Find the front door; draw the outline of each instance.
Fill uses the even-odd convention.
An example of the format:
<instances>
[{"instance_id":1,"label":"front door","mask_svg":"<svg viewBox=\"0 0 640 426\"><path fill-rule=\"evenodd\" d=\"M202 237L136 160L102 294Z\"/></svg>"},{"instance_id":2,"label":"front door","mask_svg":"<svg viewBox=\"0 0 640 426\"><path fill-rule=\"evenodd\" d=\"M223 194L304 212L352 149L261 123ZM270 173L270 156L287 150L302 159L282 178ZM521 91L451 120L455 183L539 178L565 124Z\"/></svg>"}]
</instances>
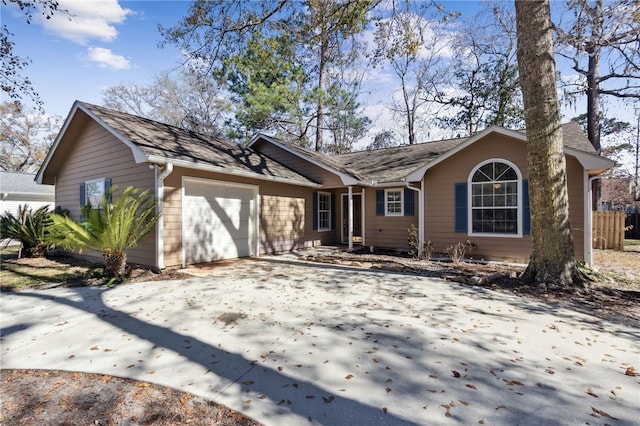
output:
<instances>
[{"instance_id":1,"label":"front door","mask_svg":"<svg viewBox=\"0 0 640 426\"><path fill-rule=\"evenodd\" d=\"M362 244L363 240L362 221L362 194L352 194L353 202L353 243ZM344 244L348 244L349 232L348 226L349 222L348 199L348 194L342 194L341 211L342 209L342 225L341 242Z\"/></svg>"}]
</instances>

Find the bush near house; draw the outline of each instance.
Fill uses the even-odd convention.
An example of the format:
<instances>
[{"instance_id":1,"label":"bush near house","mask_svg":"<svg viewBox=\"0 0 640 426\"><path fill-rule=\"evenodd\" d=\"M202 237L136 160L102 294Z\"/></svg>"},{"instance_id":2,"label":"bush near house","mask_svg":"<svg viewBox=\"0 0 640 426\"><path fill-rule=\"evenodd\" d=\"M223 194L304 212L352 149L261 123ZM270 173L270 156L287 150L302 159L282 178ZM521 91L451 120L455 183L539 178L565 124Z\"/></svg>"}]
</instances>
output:
<instances>
[{"instance_id":1,"label":"bush near house","mask_svg":"<svg viewBox=\"0 0 640 426\"><path fill-rule=\"evenodd\" d=\"M127 257L126 250L136 246L138 242L152 231L158 218L155 212L155 202L149 191L145 191L132 187L127 187L111 202L113 195L117 188L113 187L104 194L99 206L88 205L83 208L83 222L77 222L66 216L57 214L51 214L52 223L49 228L52 242L66 249L77 250L89 250L102 253L105 262L104 275L109 278L119 278L124 276L126 272Z\"/></svg>"},{"instance_id":2,"label":"bush near house","mask_svg":"<svg viewBox=\"0 0 640 426\"><path fill-rule=\"evenodd\" d=\"M7 241L7 245L12 240L20 241L22 245L22 254L26 257L43 257L52 245L48 240L48 233L47 228L51 223L49 207L45 206L41 207L34 211L26 204L19 206L17 216L15 216L10 212L6 212L0 219L0 241Z\"/></svg>"}]
</instances>

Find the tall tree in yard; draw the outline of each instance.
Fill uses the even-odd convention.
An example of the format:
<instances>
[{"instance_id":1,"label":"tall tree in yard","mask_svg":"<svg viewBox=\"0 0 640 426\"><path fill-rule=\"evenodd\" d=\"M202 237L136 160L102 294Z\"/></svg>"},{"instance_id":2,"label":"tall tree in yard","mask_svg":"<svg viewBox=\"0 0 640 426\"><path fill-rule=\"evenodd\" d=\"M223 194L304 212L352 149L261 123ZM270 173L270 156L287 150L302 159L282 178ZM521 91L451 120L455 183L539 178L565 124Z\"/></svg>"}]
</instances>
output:
<instances>
[{"instance_id":1,"label":"tall tree in yard","mask_svg":"<svg viewBox=\"0 0 640 426\"><path fill-rule=\"evenodd\" d=\"M558 48L557 53L570 61L572 68L582 79L576 82L565 84L565 94L570 99L579 95L587 95L587 135L595 149L600 152L600 136L601 96L609 96L617 98L640 99L640 21L638 17L640 6L639 0L567 0L568 18L564 17L554 28L557 35ZM607 64L605 69L602 65L604 60Z\"/></svg>"},{"instance_id":2,"label":"tall tree in yard","mask_svg":"<svg viewBox=\"0 0 640 426\"><path fill-rule=\"evenodd\" d=\"M516 0L517 54L527 130L527 143L531 221L532 252L523 280L546 287L562 287L583 282L583 277L577 266L572 238L570 230L566 170L555 76L555 68L549 0Z\"/></svg>"}]
</instances>

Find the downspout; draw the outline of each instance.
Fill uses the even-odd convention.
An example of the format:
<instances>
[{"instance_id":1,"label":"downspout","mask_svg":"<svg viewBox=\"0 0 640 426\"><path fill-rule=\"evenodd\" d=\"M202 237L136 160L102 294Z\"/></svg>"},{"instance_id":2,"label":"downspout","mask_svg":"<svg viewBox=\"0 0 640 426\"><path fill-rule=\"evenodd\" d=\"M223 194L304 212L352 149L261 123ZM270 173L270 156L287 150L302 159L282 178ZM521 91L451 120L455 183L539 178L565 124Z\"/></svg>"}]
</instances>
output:
<instances>
[{"instance_id":1,"label":"downspout","mask_svg":"<svg viewBox=\"0 0 640 426\"><path fill-rule=\"evenodd\" d=\"M418 256L420 259L423 255L424 249L424 177L421 181L421 188L417 188L410 186L409 182L405 182L406 188L418 192L419 203L418 232Z\"/></svg>"},{"instance_id":2,"label":"downspout","mask_svg":"<svg viewBox=\"0 0 640 426\"><path fill-rule=\"evenodd\" d=\"M597 179L601 179L601 176L594 176L587 179L587 196L585 202L587 212L586 213L586 224L585 228L586 233L585 238L585 262L589 268L593 268L593 213L592 215L593 209L592 186L593 181Z\"/></svg>"},{"instance_id":3,"label":"downspout","mask_svg":"<svg viewBox=\"0 0 640 426\"><path fill-rule=\"evenodd\" d=\"M353 252L353 221L354 223L353 216L353 191L352 186L348 186L348 252Z\"/></svg>"},{"instance_id":4,"label":"downspout","mask_svg":"<svg viewBox=\"0 0 640 426\"><path fill-rule=\"evenodd\" d=\"M161 270L165 268L164 259L164 238L163 234L164 226L164 179L173 172L173 163L166 163L164 170L159 173L161 167L157 164L154 165L156 180L156 211L158 218L156 225L156 262L157 268Z\"/></svg>"}]
</instances>

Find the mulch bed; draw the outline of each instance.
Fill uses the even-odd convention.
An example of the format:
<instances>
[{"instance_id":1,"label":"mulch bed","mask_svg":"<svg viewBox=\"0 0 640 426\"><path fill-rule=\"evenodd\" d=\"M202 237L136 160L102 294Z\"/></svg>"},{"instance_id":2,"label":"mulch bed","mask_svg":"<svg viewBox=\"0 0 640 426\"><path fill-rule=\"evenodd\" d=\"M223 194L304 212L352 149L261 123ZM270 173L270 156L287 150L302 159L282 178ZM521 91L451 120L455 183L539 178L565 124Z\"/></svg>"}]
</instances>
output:
<instances>
[{"instance_id":1,"label":"mulch bed","mask_svg":"<svg viewBox=\"0 0 640 426\"><path fill-rule=\"evenodd\" d=\"M42 370L17 370L7 369L1 371L0 391L1 395L0 424L7 425L153 425L161 426L178 425L201 425L256 426L261 424L252 419L223 405L210 402L202 398L170 388L149 383L99 374Z\"/></svg>"}]
</instances>

